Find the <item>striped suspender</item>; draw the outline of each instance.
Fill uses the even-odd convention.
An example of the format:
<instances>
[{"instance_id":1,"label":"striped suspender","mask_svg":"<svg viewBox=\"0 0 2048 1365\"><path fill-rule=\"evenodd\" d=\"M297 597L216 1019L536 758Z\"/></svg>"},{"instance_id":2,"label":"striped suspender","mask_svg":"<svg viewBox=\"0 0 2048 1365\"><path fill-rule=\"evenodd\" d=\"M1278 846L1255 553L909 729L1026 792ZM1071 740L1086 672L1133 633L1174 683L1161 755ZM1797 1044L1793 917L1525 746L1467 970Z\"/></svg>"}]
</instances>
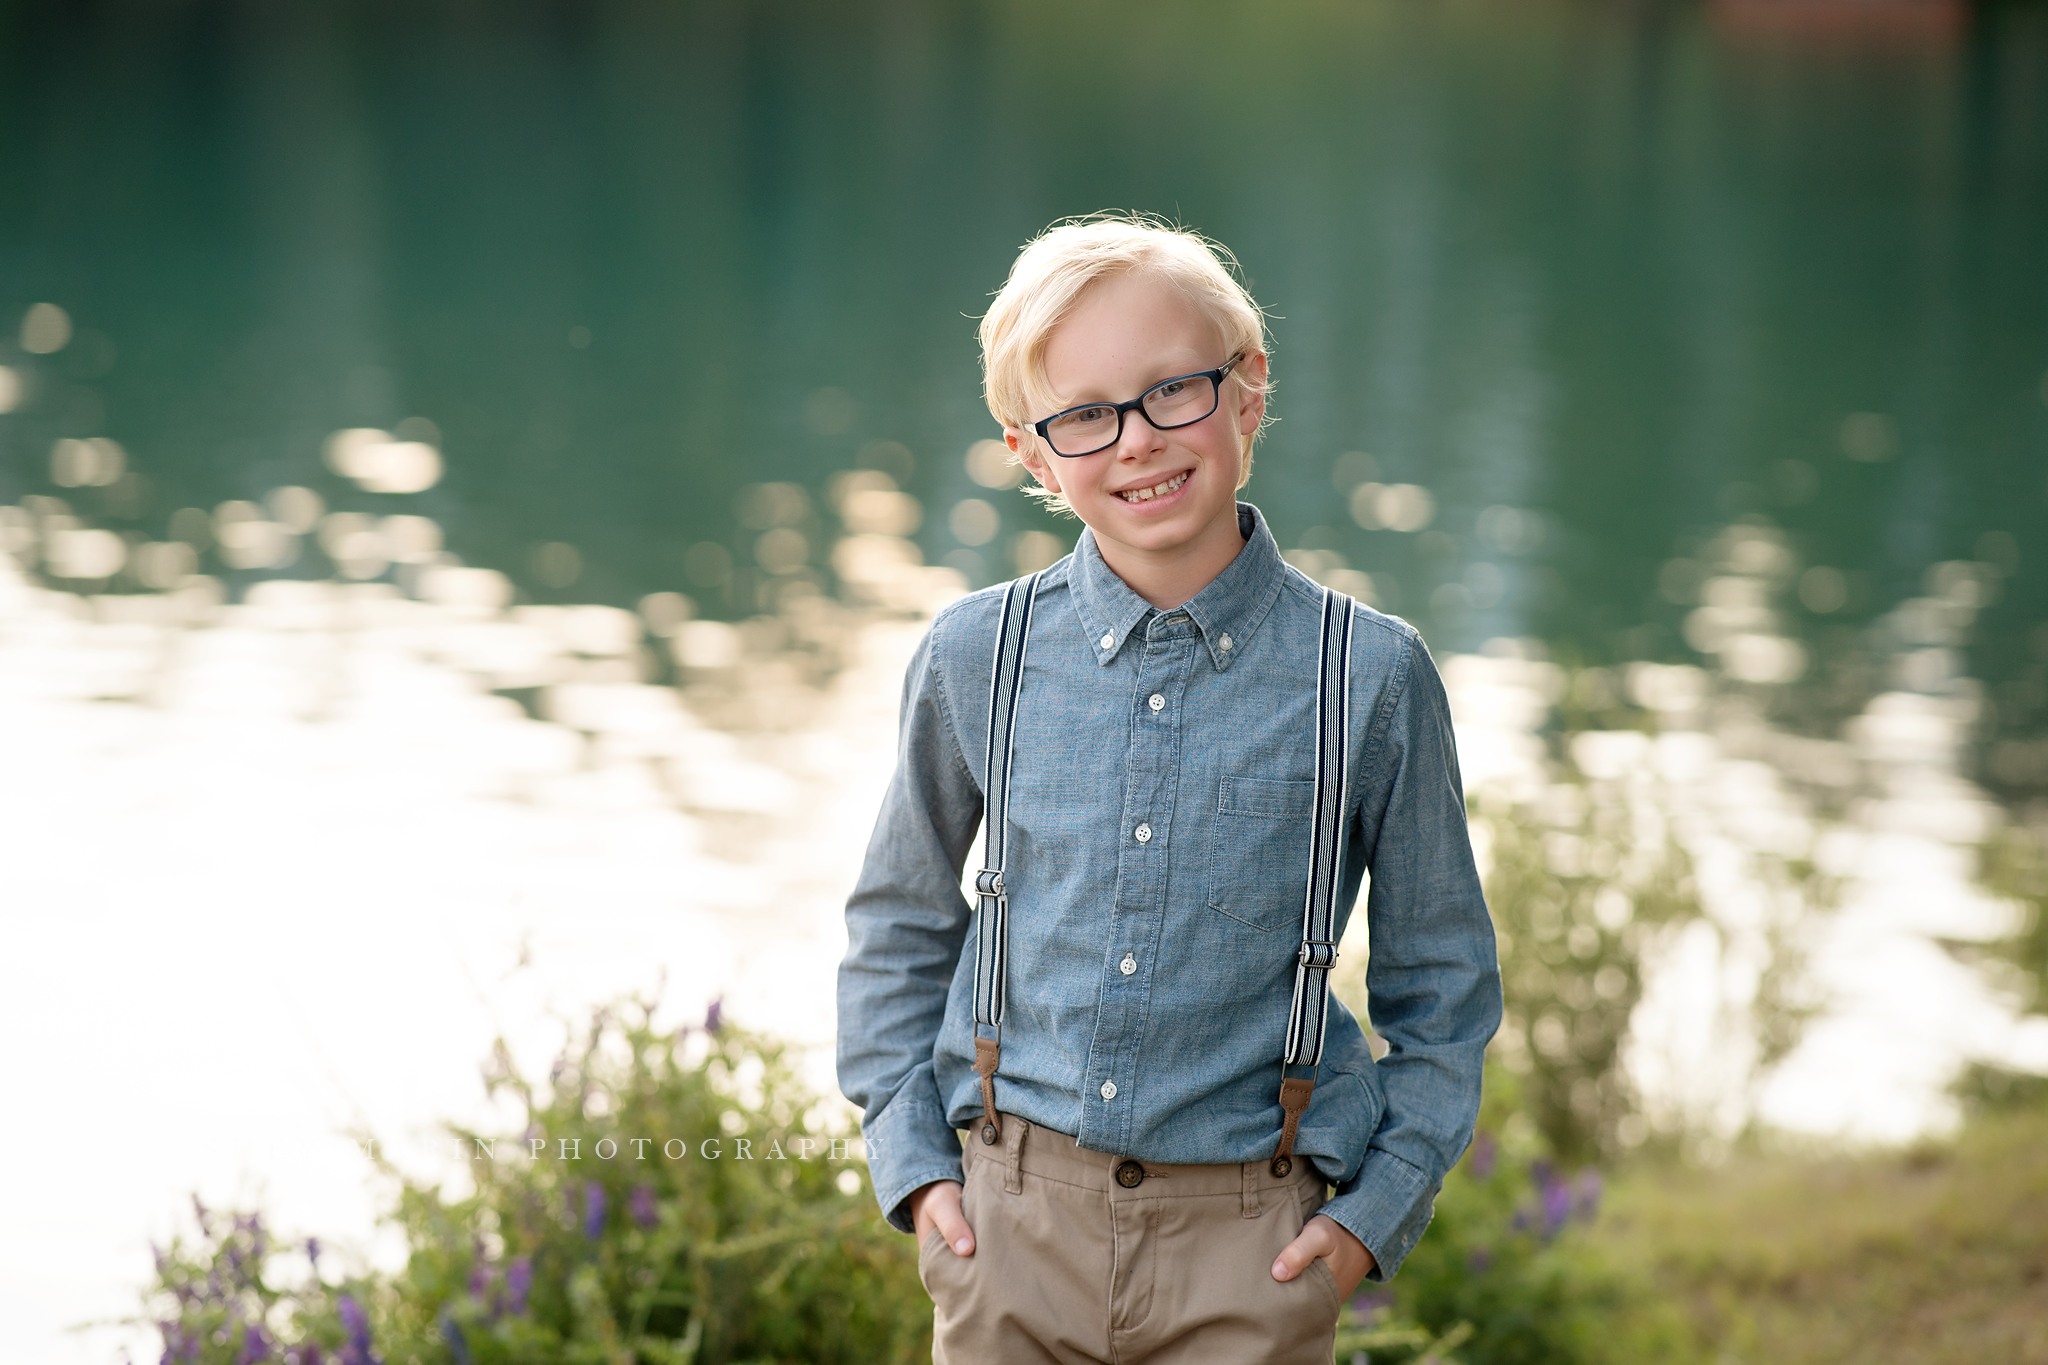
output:
<instances>
[{"instance_id":1,"label":"striped suspender","mask_svg":"<svg viewBox=\"0 0 2048 1365\"><path fill-rule=\"evenodd\" d=\"M992 1083L999 1063L1001 1028L1006 1002L1008 897L1004 877L1007 842L1007 811L1014 744L1016 710L1031 617L1041 574L1014 581L1006 591L992 668L984 780L984 866L976 876L975 1069L980 1076L985 1118L979 1134L985 1144L994 1144L1001 1136ZM984 1026L996 1031L993 1039L980 1035Z\"/></svg>"},{"instance_id":2,"label":"striped suspender","mask_svg":"<svg viewBox=\"0 0 2048 1365\"><path fill-rule=\"evenodd\" d=\"M1293 996L1282 1068L1281 1102L1284 1116L1281 1138L1270 1168L1277 1177L1286 1177L1292 1170L1292 1151L1300 1118L1313 1094L1314 1078L1287 1078L1287 1066L1318 1067L1324 1046L1329 995L1328 974L1336 961L1335 914L1341 875L1342 836L1348 807L1348 710L1353 602L1348 596L1324 589L1317 677L1317 741L1307 882Z\"/></svg>"},{"instance_id":3,"label":"striped suspender","mask_svg":"<svg viewBox=\"0 0 2048 1365\"><path fill-rule=\"evenodd\" d=\"M1323 1051L1328 1009L1328 973L1336 961L1335 912L1341 877L1342 834L1348 803L1348 710L1353 599L1326 588L1322 606L1317 679L1317 740L1307 887L1282 1072L1281 1101L1285 1117L1279 1146L1270 1166L1278 1178L1289 1175L1298 1123L1312 1096L1314 1079L1286 1077L1287 1066L1318 1066ZM1007 816L1017 706L1031 615L1041 574L1012 582L1006 592L993 662L984 780L984 866L976 876L975 1069L980 1076L984 1111L980 1139L991 1146L1001 1139L993 1081L999 1064L1001 1027L1005 1007L1008 899L1004 875L1007 846ZM982 1037L982 1028L994 1029L994 1038Z\"/></svg>"}]
</instances>

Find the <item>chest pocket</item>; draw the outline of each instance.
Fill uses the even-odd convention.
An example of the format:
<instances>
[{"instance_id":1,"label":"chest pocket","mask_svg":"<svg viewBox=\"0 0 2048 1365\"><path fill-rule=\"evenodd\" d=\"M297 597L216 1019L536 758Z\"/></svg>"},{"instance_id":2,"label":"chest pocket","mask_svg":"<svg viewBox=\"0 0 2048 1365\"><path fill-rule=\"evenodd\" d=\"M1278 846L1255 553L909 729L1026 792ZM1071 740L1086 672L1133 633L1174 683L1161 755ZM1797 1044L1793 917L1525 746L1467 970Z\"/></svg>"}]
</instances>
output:
<instances>
[{"instance_id":1,"label":"chest pocket","mask_svg":"<svg viewBox=\"0 0 2048 1365\"><path fill-rule=\"evenodd\" d=\"M1221 779L1214 835L1209 851L1208 898L1211 909L1260 931L1299 933L1306 889L1313 782L1228 777Z\"/></svg>"}]
</instances>

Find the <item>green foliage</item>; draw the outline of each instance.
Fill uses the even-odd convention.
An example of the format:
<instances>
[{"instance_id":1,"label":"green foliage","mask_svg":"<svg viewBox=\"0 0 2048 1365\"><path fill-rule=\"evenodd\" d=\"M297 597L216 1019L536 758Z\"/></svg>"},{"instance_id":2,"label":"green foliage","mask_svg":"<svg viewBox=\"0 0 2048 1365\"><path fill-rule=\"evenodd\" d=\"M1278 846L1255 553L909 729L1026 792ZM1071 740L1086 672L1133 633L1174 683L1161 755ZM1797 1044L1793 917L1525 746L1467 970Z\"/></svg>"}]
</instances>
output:
<instances>
[{"instance_id":1,"label":"green foliage","mask_svg":"<svg viewBox=\"0 0 2048 1365\"><path fill-rule=\"evenodd\" d=\"M525 1109L524 1138L510 1140L450 1129L471 1157L472 1191L455 1195L384 1166L399 1189L390 1217L410 1247L405 1270L385 1281L354 1285L349 1303L365 1326L352 1344L342 1292L310 1274L288 1292L243 1277L227 1295L180 1292L227 1259L258 1263L232 1228L203 1224L198 1244L178 1244L159 1276L154 1305L173 1359L241 1365L248 1345L231 1324L261 1321L265 1347L322 1346L345 1365L382 1361L444 1365L711 1365L727 1362L886 1362L929 1358L930 1307L915 1273L914 1246L880 1221L842 1119L802 1088L782 1047L739 1030L657 1032L642 1005L628 1021L603 1012L559 1059L545 1087L518 1075L501 1046L488 1084Z\"/></svg>"},{"instance_id":2,"label":"green foliage","mask_svg":"<svg viewBox=\"0 0 2048 1365\"><path fill-rule=\"evenodd\" d=\"M1491 854L1485 891L1496 925L1506 1010L1495 1050L1520 1078L1531 1117L1559 1158L1574 1163L1617 1152L1638 1105L1619 1063L1631 1013L1643 993L1642 958L1651 932L1701 914L1689 861L1659 812L1631 802L1614 783L1558 783L1528 806L1489 792L1475 802L1474 820Z\"/></svg>"},{"instance_id":3,"label":"green foliage","mask_svg":"<svg viewBox=\"0 0 2048 1365\"><path fill-rule=\"evenodd\" d=\"M1855 1152L1771 1142L1745 1144L1713 1168L1647 1161L1617 1176L1609 1202L1614 1212L1585 1234L1588 1241L1648 1279L1658 1294L1727 1365L1963 1365L2048 1363L2048 1097L1977 1114L1954 1138Z\"/></svg>"},{"instance_id":4,"label":"green foliage","mask_svg":"<svg viewBox=\"0 0 2048 1365\"><path fill-rule=\"evenodd\" d=\"M2048 839L2038 829L2022 826L2007 826L1997 831L1981 850L1980 882L1992 893L2011 900L2020 906L2024 917L2018 932L1999 946L2001 955L2017 972L2025 1002L2031 1008L2048 1008Z\"/></svg>"},{"instance_id":5,"label":"green foliage","mask_svg":"<svg viewBox=\"0 0 2048 1365\"><path fill-rule=\"evenodd\" d=\"M1447 1179L1430 1229L1390 1285L1362 1294L1347 1308L1338 1341L1340 1361L1364 1352L1373 1365L1580 1365L1688 1358L1691 1341L1677 1321L1659 1308L1643 1282L1611 1265L1587 1240L1586 1231L1599 1216L1603 1179L1592 1167L1568 1175L1552 1164L1544 1138L1521 1115L1519 1082L1491 1067L1478 1139Z\"/></svg>"},{"instance_id":6,"label":"green foliage","mask_svg":"<svg viewBox=\"0 0 2048 1365\"><path fill-rule=\"evenodd\" d=\"M297 1348L301 1365L321 1365L323 1355L343 1365L371 1365L363 1304L374 1296L377 1287L359 1280L330 1283L320 1277L320 1245L311 1239L287 1248L276 1246L258 1213L211 1211L194 1198L197 1238L181 1236L155 1254L156 1278L150 1289L150 1321L163 1335L165 1361L204 1362L208 1365L245 1365L268 1358L286 1342Z\"/></svg>"}]
</instances>

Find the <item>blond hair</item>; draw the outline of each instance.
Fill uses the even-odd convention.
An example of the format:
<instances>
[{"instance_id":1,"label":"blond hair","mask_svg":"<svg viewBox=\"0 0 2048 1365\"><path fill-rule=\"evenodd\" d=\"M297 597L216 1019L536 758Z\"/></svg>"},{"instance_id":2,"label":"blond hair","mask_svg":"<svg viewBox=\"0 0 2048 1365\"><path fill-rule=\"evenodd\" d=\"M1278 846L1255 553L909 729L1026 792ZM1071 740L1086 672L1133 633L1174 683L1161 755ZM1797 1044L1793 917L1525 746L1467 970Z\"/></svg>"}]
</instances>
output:
<instances>
[{"instance_id":1,"label":"blond hair","mask_svg":"<svg viewBox=\"0 0 2048 1365\"><path fill-rule=\"evenodd\" d=\"M1024 246L980 326L985 401L992 415L1005 427L1023 429L1026 441L1035 441L1030 413L1048 414L1056 402L1043 368L1048 340L1088 286L1103 278L1128 273L1149 274L1178 289L1199 314L1217 329L1229 356L1267 352L1264 314L1237 278L1238 264L1227 248L1194 232L1148 215L1106 213L1059 221ZM1228 377L1256 393L1270 391L1266 377L1241 364ZM1244 436L1239 488L1249 480L1256 431ZM1064 497L1027 484L1027 491L1071 514Z\"/></svg>"}]
</instances>

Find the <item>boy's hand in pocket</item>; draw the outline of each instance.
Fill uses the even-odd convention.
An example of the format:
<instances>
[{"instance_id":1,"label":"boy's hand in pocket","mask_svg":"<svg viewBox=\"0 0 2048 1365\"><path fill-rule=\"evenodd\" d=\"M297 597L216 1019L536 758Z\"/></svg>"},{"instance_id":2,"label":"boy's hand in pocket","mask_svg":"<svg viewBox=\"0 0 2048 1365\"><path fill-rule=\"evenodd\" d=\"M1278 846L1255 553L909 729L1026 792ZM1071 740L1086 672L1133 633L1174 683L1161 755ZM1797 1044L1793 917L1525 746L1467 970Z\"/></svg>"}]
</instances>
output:
<instances>
[{"instance_id":1,"label":"boy's hand in pocket","mask_svg":"<svg viewBox=\"0 0 2048 1365\"><path fill-rule=\"evenodd\" d=\"M957 1181L940 1180L919 1188L910 1198L915 1234L920 1244L934 1227L938 1228L954 1253L960 1257L972 1256L975 1244L972 1231L963 1214L960 1198L962 1187Z\"/></svg>"},{"instance_id":2,"label":"boy's hand in pocket","mask_svg":"<svg viewBox=\"0 0 2048 1365\"><path fill-rule=\"evenodd\" d=\"M1327 1216L1317 1215L1310 1219L1296 1239L1284 1249L1272 1267L1273 1278L1283 1282L1291 1280L1306 1270L1313 1260L1320 1257L1327 1262L1341 1300L1348 1299L1376 1263L1372 1254L1354 1235Z\"/></svg>"}]
</instances>

